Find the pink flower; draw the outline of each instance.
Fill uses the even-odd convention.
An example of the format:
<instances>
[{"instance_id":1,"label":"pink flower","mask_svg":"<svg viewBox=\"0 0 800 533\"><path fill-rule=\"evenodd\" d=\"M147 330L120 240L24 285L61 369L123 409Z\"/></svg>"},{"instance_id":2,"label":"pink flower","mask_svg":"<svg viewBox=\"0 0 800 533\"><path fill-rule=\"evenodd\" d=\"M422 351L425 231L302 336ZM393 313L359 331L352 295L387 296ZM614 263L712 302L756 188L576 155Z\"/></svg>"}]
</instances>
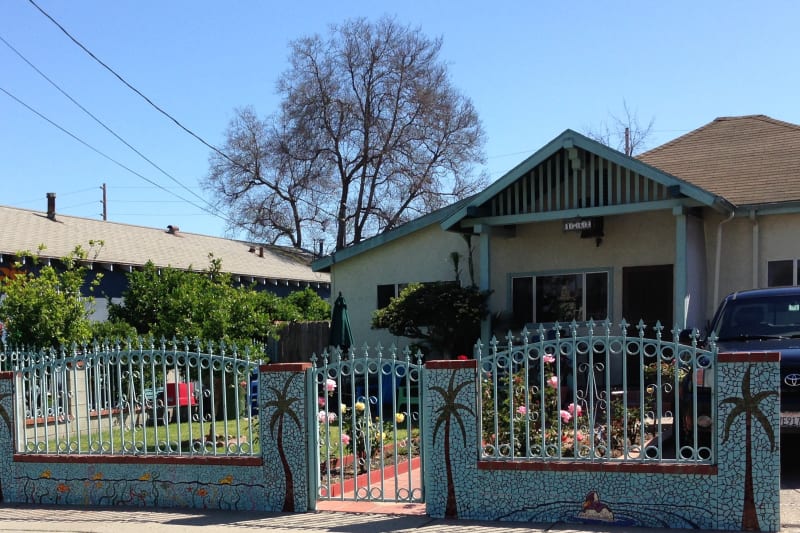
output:
<instances>
[{"instance_id":1,"label":"pink flower","mask_svg":"<svg viewBox=\"0 0 800 533\"><path fill-rule=\"evenodd\" d=\"M332 379L327 379L326 382L326 391L331 392L335 391L336 387L336 381Z\"/></svg>"},{"instance_id":2,"label":"pink flower","mask_svg":"<svg viewBox=\"0 0 800 533\"><path fill-rule=\"evenodd\" d=\"M555 362L555 358L553 355L547 354L543 356L543 362L549 364L551 364Z\"/></svg>"},{"instance_id":3,"label":"pink flower","mask_svg":"<svg viewBox=\"0 0 800 533\"><path fill-rule=\"evenodd\" d=\"M523 405L522 405L518 407L516 411L518 414L523 416L527 414L527 408Z\"/></svg>"},{"instance_id":4,"label":"pink flower","mask_svg":"<svg viewBox=\"0 0 800 533\"><path fill-rule=\"evenodd\" d=\"M576 406L574 403L570 403L568 407L569 414L573 414L579 417L582 415L582 407L579 405Z\"/></svg>"},{"instance_id":5,"label":"pink flower","mask_svg":"<svg viewBox=\"0 0 800 533\"><path fill-rule=\"evenodd\" d=\"M325 423L328 418L328 414L325 410L320 410L318 413L318 421L321 423Z\"/></svg>"},{"instance_id":6,"label":"pink flower","mask_svg":"<svg viewBox=\"0 0 800 533\"><path fill-rule=\"evenodd\" d=\"M560 411L560 416L563 423L567 423L571 420L572 416L570 412L563 410Z\"/></svg>"},{"instance_id":7,"label":"pink flower","mask_svg":"<svg viewBox=\"0 0 800 533\"><path fill-rule=\"evenodd\" d=\"M318 396L318 401L319 407L324 407L326 404L326 399L324 396L320 396L319 398Z\"/></svg>"},{"instance_id":8,"label":"pink flower","mask_svg":"<svg viewBox=\"0 0 800 533\"><path fill-rule=\"evenodd\" d=\"M578 432L576 437L578 442L582 442L585 438L584 434L582 432Z\"/></svg>"},{"instance_id":9,"label":"pink flower","mask_svg":"<svg viewBox=\"0 0 800 533\"><path fill-rule=\"evenodd\" d=\"M337 415L333 412L329 412L328 414L327 412L327 422L330 423L334 423L337 419Z\"/></svg>"},{"instance_id":10,"label":"pink flower","mask_svg":"<svg viewBox=\"0 0 800 533\"><path fill-rule=\"evenodd\" d=\"M341 438L342 445L345 446L349 445L351 439L349 435L344 433L342 433L340 438Z\"/></svg>"},{"instance_id":11,"label":"pink flower","mask_svg":"<svg viewBox=\"0 0 800 533\"><path fill-rule=\"evenodd\" d=\"M549 385L554 388L557 388L559 383L558 378L557 376L552 376L546 381L548 381L548 385Z\"/></svg>"}]
</instances>

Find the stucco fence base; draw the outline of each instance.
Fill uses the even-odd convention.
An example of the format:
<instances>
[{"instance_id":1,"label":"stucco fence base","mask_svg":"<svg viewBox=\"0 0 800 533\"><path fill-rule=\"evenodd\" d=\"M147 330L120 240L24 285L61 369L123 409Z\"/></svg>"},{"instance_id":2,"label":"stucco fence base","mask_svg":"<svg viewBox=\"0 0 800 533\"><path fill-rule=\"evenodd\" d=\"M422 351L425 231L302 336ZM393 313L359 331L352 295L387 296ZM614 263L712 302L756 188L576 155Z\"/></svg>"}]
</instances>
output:
<instances>
[{"instance_id":1,"label":"stucco fence base","mask_svg":"<svg viewBox=\"0 0 800 533\"><path fill-rule=\"evenodd\" d=\"M543 523L583 523L628 526L777 531L780 527L779 504L779 409L777 399L757 404L763 416L758 422L735 409L746 399L756 397L760 392L779 390L779 354L719 354L717 375L716 464L536 462L492 462L479 460L479 418L477 366L475 361L434 361L424 364L422 419L425 499L428 516L437 517L501 520ZM309 478L309 431L315 416L316 392L305 363L262 365L259 378L260 458L180 458L14 455L12 427L0 423L0 477L5 502L54 503L77 505L129 505L297 512L313 509L313 482ZM13 374L4 372L0 376L0 407L13 413Z\"/></svg>"},{"instance_id":2,"label":"stucco fence base","mask_svg":"<svg viewBox=\"0 0 800 533\"><path fill-rule=\"evenodd\" d=\"M0 479L3 501L13 503L82 505L118 505L147 507L299 512L308 511L306 405L305 374L310 365L301 363L262 365L259 378L260 403L259 420L261 455L252 457L201 457L15 454L13 447L13 394L14 376L12 372L0 372L0 407L10 416L11 426L0 421ZM275 391L286 398L294 398L290 405L293 415L279 417L285 424L273 424L275 409L284 407L283 398L273 397ZM302 424L289 423L295 416Z\"/></svg>"},{"instance_id":3,"label":"stucco fence base","mask_svg":"<svg viewBox=\"0 0 800 533\"><path fill-rule=\"evenodd\" d=\"M751 445L749 454L745 446L745 416L732 417L727 440L723 434L725 422L736 403L719 401L757 395L759 391L779 391L779 355L762 354L720 354L717 378L717 461L714 465L650 463L529 462L481 462L478 457L478 413L476 397L478 386L476 361L440 361L426 363L425 384L425 496L428 515L435 517L552 523L597 524L623 526L778 531L780 527L779 488L780 467L778 446L779 410L777 398L759 405L770 427L766 428L751 420ZM742 385L749 377L749 390ZM745 489L748 482L752 482L752 490Z\"/></svg>"}]
</instances>

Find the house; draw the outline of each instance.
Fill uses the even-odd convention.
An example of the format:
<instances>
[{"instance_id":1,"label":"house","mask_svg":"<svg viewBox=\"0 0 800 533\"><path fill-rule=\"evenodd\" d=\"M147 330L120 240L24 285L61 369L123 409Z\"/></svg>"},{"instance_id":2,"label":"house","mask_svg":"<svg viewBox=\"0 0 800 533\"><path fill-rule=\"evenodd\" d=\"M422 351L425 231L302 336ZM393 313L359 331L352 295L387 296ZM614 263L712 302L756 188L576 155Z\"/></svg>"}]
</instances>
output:
<instances>
[{"instance_id":1,"label":"house","mask_svg":"<svg viewBox=\"0 0 800 533\"><path fill-rule=\"evenodd\" d=\"M482 325L482 340L531 324L609 319L614 322L645 323L651 327L659 320L667 329L704 326L723 295L741 289L798 283L800 240L800 126L761 115L720 118L637 157L630 157L568 129L473 197L313 262L316 272L330 272L332 291L346 295L355 342L405 345L407 341L370 328L371 313L387 303L387 297L409 282L455 279L451 252L473 261L477 286L493 291L490 300L491 317Z\"/></svg>"},{"instance_id":2,"label":"house","mask_svg":"<svg viewBox=\"0 0 800 533\"><path fill-rule=\"evenodd\" d=\"M162 268L168 267L199 272L210 267L210 255L221 260L222 271L231 274L236 283L255 286L256 290L265 290L284 296L295 290L311 287L323 298L330 298L329 274L312 272L310 265L312 255L289 248L251 243L184 232L172 224L166 230L56 214L55 194L49 192L46 212L0 206L0 275L7 275L12 272L19 253L25 251L36 254L41 244L45 247L39 254L43 261L56 261L68 255L77 245L89 251L90 241L103 243L94 247L86 263L92 273L103 272L102 280L94 294L97 298L94 320L106 319L106 297L118 303L127 285L126 273L141 268L149 261Z\"/></svg>"}]
</instances>

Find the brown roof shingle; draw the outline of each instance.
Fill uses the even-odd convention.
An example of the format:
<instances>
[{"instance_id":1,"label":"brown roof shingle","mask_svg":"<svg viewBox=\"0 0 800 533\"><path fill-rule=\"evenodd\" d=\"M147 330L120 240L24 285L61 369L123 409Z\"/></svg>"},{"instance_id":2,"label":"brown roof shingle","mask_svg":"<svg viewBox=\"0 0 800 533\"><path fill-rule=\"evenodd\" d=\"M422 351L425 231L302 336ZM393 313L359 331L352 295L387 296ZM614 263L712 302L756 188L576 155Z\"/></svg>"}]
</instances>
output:
<instances>
[{"instance_id":1,"label":"brown roof shingle","mask_svg":"<svg viewBox=\"0 0 800 533\"><path fill-rule=\"evenodd\" d=\"M637 159L724 198L736 206L768 204L800 200L800 126L774 119L764 115L752 115L737 117L722 117L650 151L641 154Z\"/></svg>"},{"instance_id":2,"label":"brown roof shingle","mask_svg":"<svg viewBox=\"0 0 800 533\"><path fill-rule=\"evenodd\" d=\"M105 242L94 261L109 264L140 266L150 260L158 266L201 271L210 265L209 253L222 260L222 270L237 275L262 279L329 284L330 274L313 272L310 267L310 256L293 250L276 246L263 246L263 258L259 252L260 246L240 241L178 231L175 235L159 229L56 214L55 220L48 219L46 213L10 207L0 206L0 254L12 255L25 250L35 254L40 244L46 246L42 256L52 258L66 257L78 244L88 250L90 240Z\"/></svg>"}]
</instances>

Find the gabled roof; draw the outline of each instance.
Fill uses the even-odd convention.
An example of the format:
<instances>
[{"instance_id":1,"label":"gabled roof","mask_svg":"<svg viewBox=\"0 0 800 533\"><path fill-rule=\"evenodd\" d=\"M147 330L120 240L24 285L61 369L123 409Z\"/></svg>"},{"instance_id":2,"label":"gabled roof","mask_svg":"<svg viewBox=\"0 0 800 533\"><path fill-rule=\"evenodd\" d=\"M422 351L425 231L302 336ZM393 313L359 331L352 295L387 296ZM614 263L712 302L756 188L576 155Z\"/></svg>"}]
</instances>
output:
<instances>
[{"instance_id":1,"label":"gabled roof","mask_svg":"<svg viewBox=\"0 0 800 533\"><path fill-rule=\"evenodd\" d=\"M800 201L800 126L774 119L764 115L751 115L736 117L722 117L650 151L641 154L638 159L721 197L737 206L760 205Z\"/></svg>"},{"instance_id":2,"label":"gabled roof","mask_svg":"<svg viewBox=\"0 0 800 533\"><path fill-rule=\"evenodd\" d=\"M454 227L462 220L468 217L468 211L486 204L495 197L556 153L565 149L579 148L632 171L662 186L675 189L675 196L679 194L697 201L703 205L711 206L724 210L730 207L723 199L677 177L604 145L572 130L568 129L504 175L483 191L475 196L470 202L454 213L442 223L443 228L450 229Z\"/></svg>"},{"instance_id":3,"label":"gabled roof","mask_svg":"<svg viewBox=\"0 0 800 533\"><path fill-rule=\"evenodd\" d=\"M469 197L415 219L389 231L376 235L357 244L338 251L330 255L314 261L311 266L315 272L329 272L332 265L408 235L432 225L440 223L463 205L468 204L473 197Z\"/></svg>"},{"instance_id":4,"label":"gabled roof","mask_svg":"<svg viewBox=\"0 0 800 533\"><path fill-rule=\"evenodd\" d=\"M0 206L0 260L4 261L22 251L36 253L40 245L47 247L40 255L45 258L58 259L66 256L78 245L88 250L90 241L103 241L103 245L92 262L108 269L129 269L143 266L150 259L156 266L199 271L209 267L209 254L222 261L222 270L237 276L261 282L294 282L327 285L330 281L329 275L312 271L310 267L311 255L288 248L253 244L246 242L177 231L173 233L159 229L63 215L56 215L54 220L48 218L46 213L10 207Z\"/></svg>"}]
</instances>

